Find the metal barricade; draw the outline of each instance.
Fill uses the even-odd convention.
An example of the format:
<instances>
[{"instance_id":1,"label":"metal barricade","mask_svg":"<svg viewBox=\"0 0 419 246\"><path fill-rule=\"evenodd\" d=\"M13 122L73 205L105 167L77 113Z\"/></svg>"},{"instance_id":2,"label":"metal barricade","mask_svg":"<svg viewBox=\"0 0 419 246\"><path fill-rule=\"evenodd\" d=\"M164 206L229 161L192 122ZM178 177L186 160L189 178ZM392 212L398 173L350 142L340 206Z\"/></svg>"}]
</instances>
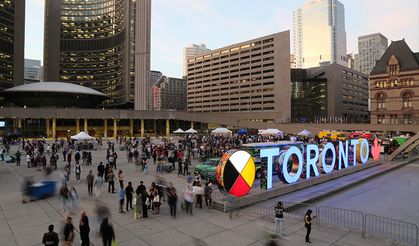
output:
<instances>
[{"instance_id":1,"label":"metal barricade","mask_svg":"<svg viewBox=\"0 0 419 246\"><path fill-rule=\"evenodd\" d=\"M293 218L295 219L304 220L305 215L308 210L312 210L312 212L311 216L317 216L317 208L314 204L304 203L285 201L283 201L284 209L285 214L284 212L285 217ZM316 223L315 219L312 223Z\"/></svg>"},{"instance_id":2,"label":"metal barricade","mask_svg":"<svg viewBox=\"0 0 419 246\"><path fill-rule=\"evenodd\" d=\"M412 223L371 214L365 214L365 224L364 231L366 235L380 236L395 240L401 242L406 243L410 245L419 246L418 237L418 226Z\"/></svg>"},{"instance_id":3,"label":"metal barricade","mask_svg":"<svg viewBox=\"0 0 419 246\"><path fill-rule=\"evenodd\" d=\"M323 206L318 207L318 217L317 222L320 224L334 225L335 226L357 230L363 233L364 223L364 216L362 212L353 210Z\"/></svg>"}]
</instances>

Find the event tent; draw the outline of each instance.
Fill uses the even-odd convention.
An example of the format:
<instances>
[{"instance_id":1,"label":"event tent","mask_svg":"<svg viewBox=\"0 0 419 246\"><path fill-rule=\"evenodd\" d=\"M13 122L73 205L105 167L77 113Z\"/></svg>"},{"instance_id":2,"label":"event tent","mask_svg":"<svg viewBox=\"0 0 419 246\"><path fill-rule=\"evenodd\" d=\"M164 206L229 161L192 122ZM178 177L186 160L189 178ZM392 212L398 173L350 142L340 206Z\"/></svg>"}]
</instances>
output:
<instances>
[{"instance_id":1,"label":"event tent","mask_svg":"<svg viewBox=\"0 0 419 246\"><path fill-rule=\"evenodd\" d=\"M191 134L195 134L198 132L192 128L191 128L186 131L184 132L187 133Z\"/></svg>"},{"instance_id":2,"label":"event tent","mask_svg":"<svg viewBox=\"0 0 419 246\"><path fill-rule=\"evenodd\" d=\"M217 128L215 129L212 131L211 130L211 134L216 134L227 135L231 135L232 133L233 132L226 128Z\"/></svg>"},{"instance_id":3,"label":"event tent","mask_svg":"<svg viewBox=\"0 0 419 246\"><path fill-rule=\"evenodd\" d=\"M305 129L299 133L298 134L299 136L303 136L307 137L311 135L311 133Z\"/></svg>"},{"instance_id":4,"label":"event tent","mask_svg":"<svg viewBox=\"0 0 419 246\"><path fill-rule=\"evenodd\" d=\"M71 139L76 140L91 140L95 138L82 131L81 132L73 136L71 136Z\"/></svg>"},{"instance_id":5,"label":"event tent","mask_svg":"<svg viewBox=\"0 0 419 246\"><path fill-rule=\"evenodd\" d=\"M182 134L186 132L184 131L180 128L176 129L178 130L173 131L174 134Z\"/></svg>"},{"instance_id":6,"label":"event tent","mask_svg":"<svg viewBox=\"0 0 419 246\"><path fill-rule=\"evenodd\" d=\"M262 135L269 136L267 135L283 136L283 132L278 129L265 129L267 130L263 130L259 133Z\"/></svg>"}]
</instances>

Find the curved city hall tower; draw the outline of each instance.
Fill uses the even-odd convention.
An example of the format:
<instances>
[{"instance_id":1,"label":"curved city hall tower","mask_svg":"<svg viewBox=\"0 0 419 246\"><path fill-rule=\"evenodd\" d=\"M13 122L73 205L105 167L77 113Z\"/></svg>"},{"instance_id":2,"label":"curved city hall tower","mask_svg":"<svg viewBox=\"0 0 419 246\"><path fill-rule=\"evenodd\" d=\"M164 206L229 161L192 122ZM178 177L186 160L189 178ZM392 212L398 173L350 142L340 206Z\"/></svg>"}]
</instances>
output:
<instances>
[{"instance_id":1,"label":"curved city hall tower","mask_svg":"<svg viewBox=\"0 0 419 246\"><path fill-rule=\"evenodd\" d=\"M146 109L147 96L150 65L150 34L151 0L99 0L95 1L81 0L46 0L45 20L44 76L46 81L56 81L73 83L92 88L110 96L110 99L105 102L106 106L131 107L135 104L135 109Z\"/></svg>"}]
</instances>

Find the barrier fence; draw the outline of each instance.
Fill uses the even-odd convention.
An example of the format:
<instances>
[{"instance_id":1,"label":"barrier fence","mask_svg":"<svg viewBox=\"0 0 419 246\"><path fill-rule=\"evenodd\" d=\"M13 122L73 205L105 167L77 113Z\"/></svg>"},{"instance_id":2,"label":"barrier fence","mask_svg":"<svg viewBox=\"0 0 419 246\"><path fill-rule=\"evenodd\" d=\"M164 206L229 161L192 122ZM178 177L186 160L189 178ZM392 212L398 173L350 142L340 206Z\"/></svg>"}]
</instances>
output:
<instances>
[{"instance_id":1,"label":"barrier fence","mask_svg":"<svg viewBox=\"0 0 419 246\"><path fill-rule=\"evenodd\" d=\"M380 236L388 238L411 245L419 246L418 237L418 228L415 224L399 220L389 218L375 215L371 214L366 214L365 216L364 233L367 235L371 235Z\"/></svg>"},{"instance_id":2,"label":"barrier fence","mask_svg":"<svg viewBox=\"0 0 419 246\"><path fill-rule=\"evenodd\" d=\"M419 233L418 226L412 223L371 214L364 214L359 211L332 207L324 206L317 207L316 205L312 204L286 201L282 201L284 208L284 217L288 217L294 219L303 220L308 209L312 209L312 215L318 218L312 222L317 224L331 225L339 227L346 228L360 232L362 237L371 236L383 237L414 246L419 246ZM275 214L274 208L279 200L272 199L251 203L253 205L248 205L242 206L241 199L237 197L233 203L236 212L240 213L263 216L267 216L272 219ZM224 198L223 202L225 207L225 198L221 193L218 199ZM249 200L245 202L249 204Z\"/></svg>"},{"instance_id":3,"label":"barrier fence","mask_svg":"<svg viewBox=\"0 0 419 246\"><path fill-rule=\"evenodd\" d=\"M363 232L364 222L364 214L359 211L337 208L324 206L320 206L318 209L318 223L332 225L351 229L356 230Z\"/></svg>"}]
</instances>

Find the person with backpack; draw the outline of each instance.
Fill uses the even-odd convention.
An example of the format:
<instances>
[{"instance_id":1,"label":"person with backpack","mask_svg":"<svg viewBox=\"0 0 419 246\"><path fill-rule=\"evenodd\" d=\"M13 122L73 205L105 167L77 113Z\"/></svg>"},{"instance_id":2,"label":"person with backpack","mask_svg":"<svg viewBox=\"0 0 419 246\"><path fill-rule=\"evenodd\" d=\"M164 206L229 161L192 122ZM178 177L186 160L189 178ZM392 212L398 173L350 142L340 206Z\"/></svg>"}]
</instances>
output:
<instances>
[{"instance_id":1,"label":"person with backpack","mask_svg":"<svg viewBox=\"0 0 419 246\"><path fill-rule=\"evenodd\" d=\"M42 240L42 244L43 244L46 246L58 246L59 244L59 238L57 233L55 232L54 231L54 225L50 224L48 228L48 232L45 233Z\"/></svg>"},{"instance_id":2,"label":"person with backpack","mask_svg":"<svg viewBox=\"0 0 419 246\"><path fill-rule=\"evenodd\" d=\"M284 206L283 206L282 202L279 201L274 209L275 213L275 225L274 230L279 236L283 236L283 224L284 218L283 214L284 210Z\"/></svg>"}]
</instances>

